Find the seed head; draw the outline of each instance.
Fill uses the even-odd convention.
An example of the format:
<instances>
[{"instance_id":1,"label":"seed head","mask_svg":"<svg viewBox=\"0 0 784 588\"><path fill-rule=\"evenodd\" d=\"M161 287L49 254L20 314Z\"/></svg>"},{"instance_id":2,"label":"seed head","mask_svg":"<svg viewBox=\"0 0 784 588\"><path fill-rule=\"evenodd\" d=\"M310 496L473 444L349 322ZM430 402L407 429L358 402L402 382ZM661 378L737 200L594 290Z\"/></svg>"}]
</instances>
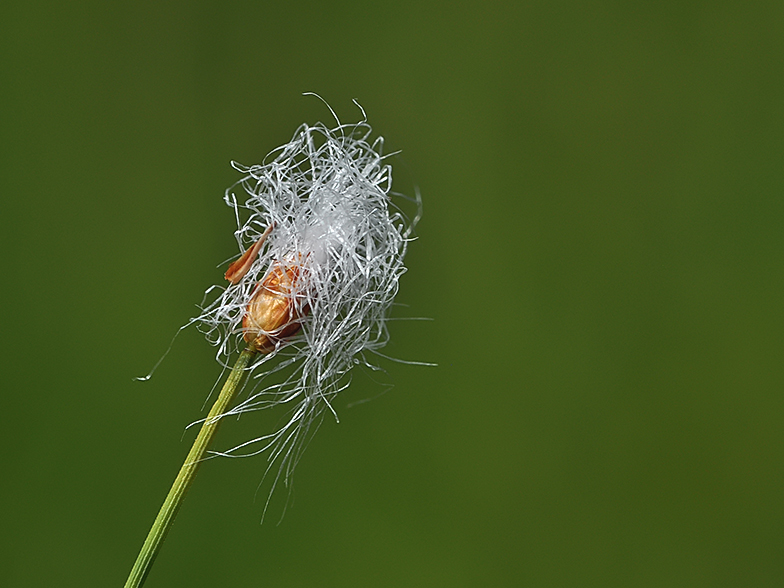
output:
<instances>
[{"instance_id":1,"label":"seed head","mask_svg":"<svg viewBox=\"0 0 784 588\"><path fill-rule=\"evenodd\" d=\"M368 355L384 346L388 340L387 313L398 290L398 280L405 271L403 261L413 224L392 204L392 170L382 154L383 138L370 139L371 129L364 118L357 124L339 124L331 129L321 123L300 126L290 141L271 152L260 164L248 166L231 163L244 176L226 192L225 201L234 211L238 226L235 235L242 255L225 273L230 285L208 289L205 299L218 290L219 296L202 307L202 313L195 320L210 341L218 347L217 357L224 365L246 343L263 352L249 369L260 380L291 366L284 381L268 385L256 384L249 396L228 414L237 414L283 404L292 407L288 421L276 432L258 437L225 453L232 455L247 455L269 450L270 467L277 461L284 478L288 478L316 420L327 407L332 413L331 399L349 384L349 372L356 363L374 367ZM276 356L284 358L277 363L269 361ZM241 187L240 198L234 192Z\"/></svg>"}]
</instances>

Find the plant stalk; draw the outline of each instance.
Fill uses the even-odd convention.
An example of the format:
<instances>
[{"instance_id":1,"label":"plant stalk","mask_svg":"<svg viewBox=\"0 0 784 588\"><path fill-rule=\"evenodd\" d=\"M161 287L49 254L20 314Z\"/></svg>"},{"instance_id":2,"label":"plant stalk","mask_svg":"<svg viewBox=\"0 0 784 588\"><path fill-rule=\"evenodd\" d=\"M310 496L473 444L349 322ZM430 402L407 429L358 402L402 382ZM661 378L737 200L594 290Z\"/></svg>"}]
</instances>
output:
<instances>
[{"instance_id":1,"label":"plant stalk","mask_svg":"<svg viewBox=\"0 0 784 588\"><path fill-rule=\"evenodd\" d=\"M245 369L257 351L246 348L241 354L229 375L216 401L205 420L194 443L171 488L151 528L125 584L125 588L140 588L143 584L170 528L189 488L193 481L210 443L217 430L222 419L215 418L226 412L245 374Z\"/></svg>"}]
</instances>

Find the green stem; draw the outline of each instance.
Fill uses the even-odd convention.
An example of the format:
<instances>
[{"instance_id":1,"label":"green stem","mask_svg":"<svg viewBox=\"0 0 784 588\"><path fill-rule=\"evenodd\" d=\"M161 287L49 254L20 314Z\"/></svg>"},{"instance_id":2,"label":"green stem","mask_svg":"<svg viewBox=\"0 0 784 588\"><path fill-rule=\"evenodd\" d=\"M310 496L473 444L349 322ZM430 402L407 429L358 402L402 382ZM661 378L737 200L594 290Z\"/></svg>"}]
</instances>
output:
<instances>
[{"instance_id":1,"label":"green stem","mask_svg":"<svg viewBox=\"0 0 784 588\"><path fill-rule=\"evenodd\" d=\"M221 421L218 416L225 413L245 373L245 369L257 351L245 349L239 357L210 412L207 417L156 518L125 584L125 588L138 588L142 586L156 557L203 459L212 438L216 432Z\"/></svg>"}]
</instances>

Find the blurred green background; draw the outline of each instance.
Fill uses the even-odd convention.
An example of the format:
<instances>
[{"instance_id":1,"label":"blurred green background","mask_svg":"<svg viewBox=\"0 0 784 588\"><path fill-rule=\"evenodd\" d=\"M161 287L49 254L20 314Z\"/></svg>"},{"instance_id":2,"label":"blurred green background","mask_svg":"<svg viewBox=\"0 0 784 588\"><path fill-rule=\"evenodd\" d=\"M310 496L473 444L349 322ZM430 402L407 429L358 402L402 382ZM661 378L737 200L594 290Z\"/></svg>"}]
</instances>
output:
<instances>
[{"instance_id":1,"label":"blurred green background","mask_svg":"<svg viewBox=\"0 0 784 588\"><path fill-rule=\"evenodd\" d=\"M403 150L395 165L400 191L419 185L426 208L401 286L396 316L431 317L433 322L394 322L388 355L440 364L434 368L385 362L386 375L357 372L353 386L336 403L342 422L327 418L298 467L285 519L286 490L279 491L262 526L264 458L211 461L203 467L146 586L780 586L784 580L784 308L784 5L780 2L400 2L389 3L5 2L0 10L1 210L4 315L0 586L121 586L195 433L184 426L204 415L203 402L220 373L211 348L194 329L182 334L151 382L131 381L151 369L210 284L222 282L220 263L236 252L233 215L220 198L238 176L228 162L255 163L305 122L332 121L323 103L301 92L318 91L346 122L360 117L350 99L358 99L389 150ZM261 414L224 425L216 443L224 449L275 424Z\"/></svg>"}]
</instances>

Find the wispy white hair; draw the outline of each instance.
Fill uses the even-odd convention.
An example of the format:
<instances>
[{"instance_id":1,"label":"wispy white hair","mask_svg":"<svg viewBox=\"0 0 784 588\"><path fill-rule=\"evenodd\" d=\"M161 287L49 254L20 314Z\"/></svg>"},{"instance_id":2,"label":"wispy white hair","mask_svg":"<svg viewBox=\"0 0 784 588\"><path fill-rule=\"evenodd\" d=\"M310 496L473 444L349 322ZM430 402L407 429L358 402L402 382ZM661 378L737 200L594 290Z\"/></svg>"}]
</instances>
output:
<instances>
[{"instance_id":1,"label":"wispy white hair","mask_svg":"<svg viewBox=\"0 0 784 588\"><path fill-rule=\"evenodd\" d=\"M225 202L234 210L238 226L235 234L241 252L257 241L269 227L273 227L256 260L238 284L208 289L205 300L219 290L218 298L202 306L202 312L195 320L210 342L218 347L217 359L224 365L244 346L242 320L256 286L274 266L297 267L296 291L291 295L303 328L294 336L279 343L270 353L257 356L250 368L258 383L248 386L249 395L223 417L280 405L290 405L289 417L279 429L232 448L225 455L252 455L269 450L269 469L277 463L278 468L272 488L282 476L287 481L311 433L315 431L326 408L336 415L330 401L349 384L348 372L357 364L374 365L366 354L384 346L388 342L387 314L398 289L398 279L406 271L403 262L413 223L392 203L392 170L382 153L383 137L370 138L372 130L362 110L362 120L354 124L340 124L331 129L321 123L300 126L290 141L271 152L260 164L247 166L232 161L232 166L244 176L225 192ZM282 382L267 384L270 373L288 374ZM241 198L234 192L242 187Z\"/></svg>"}]
</instances>

